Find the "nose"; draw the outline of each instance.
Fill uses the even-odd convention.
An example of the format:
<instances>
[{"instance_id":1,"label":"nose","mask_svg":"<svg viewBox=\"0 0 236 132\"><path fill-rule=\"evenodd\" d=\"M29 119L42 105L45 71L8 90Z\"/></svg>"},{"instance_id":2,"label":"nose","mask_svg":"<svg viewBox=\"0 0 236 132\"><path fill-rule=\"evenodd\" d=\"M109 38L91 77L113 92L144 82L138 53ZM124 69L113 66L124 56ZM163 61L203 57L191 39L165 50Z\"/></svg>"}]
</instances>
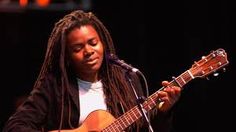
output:
<instances>
[{"instance_id":1,"label":"nose","mask_svg":"<svg viewBox=\"0 0 236 132\"><path fill-rule=\"evenodd\" d=\"M85 56L88 56L93 54L94 52L94 50L92 46L88 44L86 44L84 50L85 48L84 52Z\"/></svg>"}]
</instances>

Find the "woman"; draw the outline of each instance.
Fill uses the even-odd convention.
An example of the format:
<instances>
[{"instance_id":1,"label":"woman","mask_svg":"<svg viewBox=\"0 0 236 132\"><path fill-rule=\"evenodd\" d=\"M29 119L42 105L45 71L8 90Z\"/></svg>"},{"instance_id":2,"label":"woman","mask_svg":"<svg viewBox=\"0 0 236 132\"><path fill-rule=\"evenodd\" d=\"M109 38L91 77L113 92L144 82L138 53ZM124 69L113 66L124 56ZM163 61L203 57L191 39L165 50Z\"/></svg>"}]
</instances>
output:
<instances>
[{"instance_id":1,"label":"woman","mask_svg":"<svg viewBox=\"0 0 236 132\"><path fill-rule=\"evenodd\" d=\"M3 131L16 131L21 132L30 131L30 132L39 131L99 131L108 127L117 118L136 106L136 99L129 82L126 79L127 71L121 67L110 62L106 56L111 54L116 55L112 39L108 31L99 19L90 12L88 13L78 10L70 13L56 23L49 39L45 59L38 78L30 95L25 101L8 120ZM171 130L171 109L180 96L180 88L176 86L168 86L168 82L164 81L163 84L166 88L158 93L159 99L163 102L159 105L151 112L153 122L158 123L154 125L159 132ZM142 118L136 120L128 126L123 126L127 123L124 123L111 129L106 129L109 131L119 131L120 129L128 131L136 131L147 130L147 126ZM130 76L139 95L143 95L141 84L138 77L134 72Z\"/></svg>"}]
</instances>

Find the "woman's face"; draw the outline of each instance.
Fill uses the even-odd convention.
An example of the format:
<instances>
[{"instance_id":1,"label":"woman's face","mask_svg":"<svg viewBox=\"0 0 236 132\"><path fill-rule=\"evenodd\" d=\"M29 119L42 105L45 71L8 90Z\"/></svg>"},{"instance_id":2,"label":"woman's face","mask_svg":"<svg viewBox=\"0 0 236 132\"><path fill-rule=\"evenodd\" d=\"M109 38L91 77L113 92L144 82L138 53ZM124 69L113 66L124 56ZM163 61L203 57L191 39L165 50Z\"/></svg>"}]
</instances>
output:
<instances>
[{"instance_id":1,"label":"woman's face","mask_svg":"<svg viewBox=\"0 0 236 132\"><path fill-rule=\"evenodd\" d=\"M95 29L90 25L84 25L79 28L75 28L68 34L67 39L67 47L71 63L76 72L77 76L81 79L82 79L86 81L97 81L98 79L98 72L102 64L103 58L104 48L99 36Z\"/></svg>"}]
</instances>

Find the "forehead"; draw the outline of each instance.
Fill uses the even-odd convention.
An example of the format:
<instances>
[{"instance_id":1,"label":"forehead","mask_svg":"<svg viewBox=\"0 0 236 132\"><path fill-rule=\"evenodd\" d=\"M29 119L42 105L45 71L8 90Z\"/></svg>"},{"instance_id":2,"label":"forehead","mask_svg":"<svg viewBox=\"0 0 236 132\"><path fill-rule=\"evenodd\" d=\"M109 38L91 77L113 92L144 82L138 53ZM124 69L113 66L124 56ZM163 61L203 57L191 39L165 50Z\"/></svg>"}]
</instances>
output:
<instances>
[{"instance_id":1,"label":"forehead","mask_svg":"<svg viewBox=\"0 0 236 132\"><path fill-rule=\"evenodd\" d=\"M77 27L73 28L67 35L67 37L77 36L78 37L88 36L93 35L97 35L97 31L95 30L93 26L87 25L79 27Z\"/></svg>"}]
</instances>

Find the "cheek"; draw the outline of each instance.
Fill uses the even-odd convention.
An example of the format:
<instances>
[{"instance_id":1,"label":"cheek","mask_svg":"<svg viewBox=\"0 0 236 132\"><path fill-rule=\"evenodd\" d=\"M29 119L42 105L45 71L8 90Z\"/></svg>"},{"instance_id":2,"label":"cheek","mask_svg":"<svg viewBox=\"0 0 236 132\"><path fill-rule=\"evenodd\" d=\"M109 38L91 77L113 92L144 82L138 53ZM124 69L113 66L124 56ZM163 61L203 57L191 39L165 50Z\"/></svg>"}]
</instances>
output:
<instances>
[{"instance_id":1,"label":"cheek","mask_svg":"<svg viewBox=\"0 0 236 132\"><path fill-rule=\"evenodd\" d=\"M101 56L103 56L104 50L103 46L104 45L100 44L97 49L98 54Z\"/></svg>"},{"instance_id":2,"label":"cheek","mask_svg":"<svg viewBox=\"0 0 236 132\"><path fill-rule=\"evenodd\" d=\"M82 62L82 56L79 54L72 54L71 59L72 63L74 64L77 63L75 64L80 63Z\"/></svg>"}]
</instances>

